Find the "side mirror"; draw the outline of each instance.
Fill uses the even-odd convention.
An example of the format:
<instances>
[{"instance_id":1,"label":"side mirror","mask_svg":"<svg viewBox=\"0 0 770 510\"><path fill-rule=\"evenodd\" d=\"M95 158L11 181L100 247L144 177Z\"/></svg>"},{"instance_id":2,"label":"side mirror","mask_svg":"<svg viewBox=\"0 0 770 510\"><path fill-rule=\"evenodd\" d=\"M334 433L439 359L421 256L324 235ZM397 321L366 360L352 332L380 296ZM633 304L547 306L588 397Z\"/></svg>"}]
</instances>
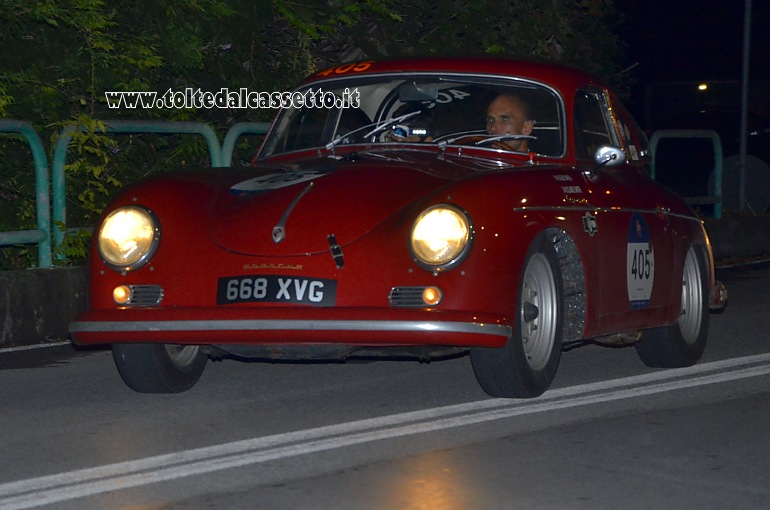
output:
<instances>
[{"instance_id":1,"label":"side mirror","mask_svg":"<svg viewBox=\"0 0 770 510\"><path fill-rule=\"evenodd\" d=\"M611 146L601 146L596 152L594 156L595 162L600 166L618 166L626 162L625 153L619 148Z\"/></svg>"}]
</instances>

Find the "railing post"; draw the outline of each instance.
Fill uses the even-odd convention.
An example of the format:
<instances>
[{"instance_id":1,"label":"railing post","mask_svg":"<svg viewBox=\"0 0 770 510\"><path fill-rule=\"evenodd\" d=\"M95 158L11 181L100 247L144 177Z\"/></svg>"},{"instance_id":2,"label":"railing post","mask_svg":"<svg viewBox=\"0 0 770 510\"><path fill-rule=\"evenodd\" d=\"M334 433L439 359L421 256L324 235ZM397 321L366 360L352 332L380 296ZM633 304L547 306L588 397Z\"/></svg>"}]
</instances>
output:
<instances>
[{"instance_id":1,"label":"railing post","mask_svg":"<svg viewBox=\"0 0 770 510\"><path fill-rule=\"evenodd\" d=\"M136 120L104 120L105 133L147 133L170 134L197 134L203 136L208 148L212 167L222 167L222 154L218 139L212 128L207 124L195 122L156 121ZM66 162L69 145L75 130L83 127L70 125L63 129L55 145L52 166L52 181L54 236L54 245L58 247L63 242L64 232L57 226L66 224L66 182L64 168Z\"/></svg>"},{"instance_id":2,"label":"railing post","mask_svg":"<svg viewBox=\"0 0 770 510\"><path fill-rule=\"evenodd\" d=\"M714 148L715 161L714 174L714 195L710 197L705 197L705 200L693 199L688 202L692 204L700 204L713 203L714 207L714 217L718 219L721 218L722 210L722 184L723 154L721 142L718 133L712 130L678 129L673 130L659 130L654 132L650 139L650 151L652 155L651 173L654 180L656 176L655 153L660 140L666 138L706 138L711 140Z\"/></svg>"},{"instance_id":3,"label":"railing post","mask_svg":"<svg viewBox=\"0 0 770 510\"><path fill-rule=\"evenodd\" d=\"M222 146L222 166L227 167L231 166L232 162L232 155L237 138L244 134L252 134L261 135L266 134L270 126L270 122L242 122L235 124L230 128L225 137Z\"/></svg>"},{"instance_id":4,"label":"railing post","mask_svg":"<svg viewBox=\"0 0 770 510\"><path fill-rule=\"evenodd\" d=\"M40 137L32 126L27 122L23 121L6 119L0 121L0 132L7 133L17 133L23 136L31 150L35 169L36 217L37 229L12 232L0 232L0 245L24 244L37 243L38 247L38 266L42 268L52 267L51 234L51 214L49 194L49 174L47 158Z\"/></svg>"}]
</instances>

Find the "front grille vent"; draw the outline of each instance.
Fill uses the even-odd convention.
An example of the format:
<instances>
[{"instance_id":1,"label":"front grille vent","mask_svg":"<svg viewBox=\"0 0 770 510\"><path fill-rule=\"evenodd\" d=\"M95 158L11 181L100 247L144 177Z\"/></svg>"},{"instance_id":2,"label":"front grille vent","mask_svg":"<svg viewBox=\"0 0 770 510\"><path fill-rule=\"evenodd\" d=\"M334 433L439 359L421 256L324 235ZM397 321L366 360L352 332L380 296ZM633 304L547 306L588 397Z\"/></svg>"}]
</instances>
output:
<instances>
[{"instance_id":1,"label":"front grille vent","mask_svg":"<svg viewBox=\"0 0 770 510\"><path fill-rule=\"evenodd\" d=\"M426 288L421 286L415 287L393 287L390 292L388 298L392 307L423 307L427 305L423 300L423 293Z\"/></svg>"},{"instance_id":2,"label":"front grille vent","mask_svg":"<svg viewBox=\"0 0 770 510\"><path fill-rule=\"evenodd\" d=\"M158 305L162 300L164 296L163 288L158 285L130 285L129 287L131 291L131 300L126 304L137 306L151 306Z\"/></svg>"}]
</instances>

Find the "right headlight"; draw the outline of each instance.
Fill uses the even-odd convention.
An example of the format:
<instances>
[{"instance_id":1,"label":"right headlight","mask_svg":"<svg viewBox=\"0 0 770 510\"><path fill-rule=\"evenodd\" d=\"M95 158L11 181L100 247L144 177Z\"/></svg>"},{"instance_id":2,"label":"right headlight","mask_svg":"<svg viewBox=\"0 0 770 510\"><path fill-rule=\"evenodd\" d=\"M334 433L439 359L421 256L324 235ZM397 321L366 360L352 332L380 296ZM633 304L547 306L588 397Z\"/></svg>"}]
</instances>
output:
<instances>
[{"instance_id":1,"label":"right headlight","mask_svg":"<svg viewBox=\"0 0 770 510\"><path fill-rule=\"evenodd\" d=\"M160 238L160 225L156 218L149 209L139 206L124 206L113 211L106 217L99 231L97 242L99 252L104 261L113 269L119 271L128 271L137 269L148 262L157 249Z\"/></svg>"},{"instance_id":2,"label":"right headlight","mask_svg":"<svg viewBox=\"0 0 770 510\"><path fill-rule=\"evenodd\" d=\"M410 242L411 251L416 261L425 269L439 271L448 269L460 262L468 253L472 238L472 228L471 223L467 215L457 207L446 204L440 204L427 209L420 214L414 223L411 231Z\"/></svg>"}]
</instances>

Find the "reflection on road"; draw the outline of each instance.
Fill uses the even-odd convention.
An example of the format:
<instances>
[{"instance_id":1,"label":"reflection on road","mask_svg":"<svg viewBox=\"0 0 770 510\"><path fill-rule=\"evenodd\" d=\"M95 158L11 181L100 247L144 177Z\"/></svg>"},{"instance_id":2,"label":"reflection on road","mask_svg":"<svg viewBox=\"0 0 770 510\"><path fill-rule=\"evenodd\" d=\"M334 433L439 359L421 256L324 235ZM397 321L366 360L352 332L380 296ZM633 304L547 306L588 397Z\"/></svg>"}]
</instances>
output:
<instances>
[{"instance_id":1,"label":"reflection on road","mask_svg":"<svg viewBox=\"0 0 770 510\"><path fill-rule=\"evenodd\" d=\"M442 451L434 451L413 456L401 461L394 480L377 481L388 485L390 498L384 505L376 504L375 507L384 508L407 508L417 510L466 510L473 507L473 487L468 483L473 478L463 472L467 467L456 464L456 459Z\"/></svg>"}]
</instances>

